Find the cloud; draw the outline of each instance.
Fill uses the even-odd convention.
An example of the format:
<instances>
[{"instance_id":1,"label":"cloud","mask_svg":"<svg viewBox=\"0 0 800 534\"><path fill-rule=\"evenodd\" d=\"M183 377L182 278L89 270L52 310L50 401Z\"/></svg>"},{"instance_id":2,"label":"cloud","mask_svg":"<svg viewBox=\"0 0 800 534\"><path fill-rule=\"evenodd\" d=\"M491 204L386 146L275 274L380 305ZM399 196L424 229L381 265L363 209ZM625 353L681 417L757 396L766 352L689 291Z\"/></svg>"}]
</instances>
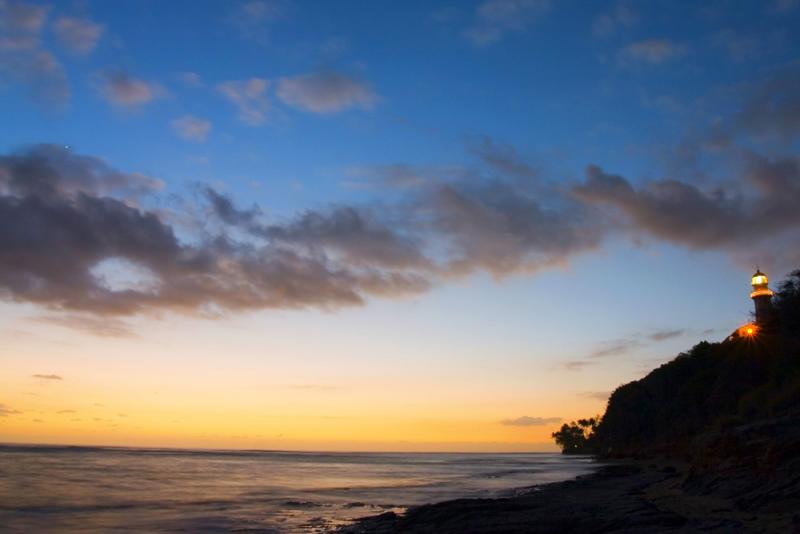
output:
<instances>
[{"instance_id":1,"label":"cloud","mask_svg":"<svg viewBox=\"0 0 800 534\"><path fill-rule=\"evenodd\" d=\"M397 163L396 164L351 166L345 170L346 175L352 179L342 183L346 186L356 188L383 188L402 189L418 187L430 182L429 172L407 164Z\"/></svg>"},{"instance_id":2,"label":"cloud","mask_svg":"<svg viewBox=\"0 0 800 534\"><path fill-rule=\"evenodd\" d=\"M201 76L197 73L188 71L183 71L185 72L180 72L176 75L179 80L187 86L197 88L202 87L205 85Z\"/></svg>"},{"instance_id":3,"label":"cloud","mask_svg":"<svg viewBox=\"0 0 800 534\"><path fill-rule=\"evenodd\" d=\"M60 410L55 413L59 414L71 414L76 413L76 411L71 409L67 409L63 410Z\"/></svg>"},{"instance_id":4,"label":"cloud","mask_svg":"<svg viewBox=\"0 0 800 534\"><path fill-rule=\"evenodd\" d=\"M257 78L241 81L227 81L217 85L217 89L223 96L237 107L239 119L246 124L256 126L265 122L270 105L265 93L269 84L268 80Z\"/></svg>"},{"instance_id":5,"label":"cloud","mask_svg":"<svg viewBox=\"0 0 800 534\"><path fill-rule=\"evenodd\" d=\"M403 269L417 268L425 270L431 268L431 263L422 253L418 242L410 236L392 229L381 221L377 215L365 209L360 209L350 206L339 206L323 211L307 211L285 224L265 227L262 232L277 242L292 246L299 245L332 251L348 265L384 267Z\"/></svg>"},{"instance_id":6,"label":"cloud","mask_svg":"<svg viewBox=\"0 0 800 534\"><path fill-rule=\"evenodd\" d=\"M0 417L5 417L11 415L21 414L22 412L18 410L13 409L10 407L4 404L0 403Z\"/></svg>"},{"instance_id":7,"label":"cloud","mask_svg":"<svg viewBox=\"0 0 800 534\"><path fill-rule=\"evenodd\" d=\"M744 89L745 96L741 104L741 108L733 117L728 127L753 135L760 136L778 135L786 140L790 140L800 134L800 64L796 63Z\"/></svg>"},{"instance_id":8,"label":"cloud","mask_svg":"<svg viewBox=\"0 0 800 534\"><path fill-rule=\"evenodd\" d=\"M593 365L597 362L595 362L584 360L573 360L567 361L562 363L561 365L565 370L570 371L579 371L588 366Z\"/></svg>"},{"instance_id":9,"label":"cloud","mask_svg":"<svg viewBox=\"0 0 800 534\"><path fill-rule=\"evenodd\" d=\"M669 39L665 39L653 38L632 43L621 50L618 57L624 62L638 62L647 63L655 65L664 63L680 57L684 55L686 51L686 47L682 45L675 43Z\"/></svg>"},{"instance_id":10,"label":"cloud","mask_svg":"<svg viewBox=\"0 0 800 534\"><path fill-rule=\"evenodd\" d=\"M539 169L533 166L522 158L513 146L506 144L501 144L496 142L487 136L482 136L470 144L470 151L477 156L491 169L497 172L501 175L532 179L539 177L540 173Z\"/></svg>"},{"instance_id":11,"label":"cloud","mask_svg":"<svg viewBox=\"0 0 800 534\"><path fill-rule=\"evenodd\" d=\"M48 7L14 1L0 0L0 76L24 85L30 88L32 98L38 102L50 106L62 107L68 102L70 95L69 84L63 67L53 55L41 46L41 32L47 19Z\"/></svg>"},{"instance_id":12,"label":"cloud","mask_svg":"<svg viewBox=\"0 0 800 534\"><path fill-rule=\"evenodd\" d=\"M141 106L154 100L163 94L163 89L157 84L133 77L123 71L114 71L100 74L98 78L98 88L101 95L105 100L115 106L132 108Z\"/></svg>"},{"instance_id":13,"label":"cloud","mask_svg":"<svg viewBox=\"0 0 800 534\"><path fill-rule=\"evenodd\" d=\"M571 256L595 249L604 235L604 228L595 221L582 208L548 189L513 183L499 179L488 179L475 182L437 184L422 194L418 202L420 212L425 214L436 236L446 242L450 253L445 265L448 274L460 276L479 270L487 271L498 279L514 274L529 273L562 264Z\"/></svg>"},{"instance_id":14,"label":"cloud","mask_svg":"<svg viewBox=\"0 0 800 534\"><path fill-rule=\"evenodd\" d=\"M657 331L652 333L647 336L650 340L657 342L663 341L684 335L687 331L684 329L673 329L671 330L663 330Z\"/></svg>"},{"instance_id":15,"label":"cloud","mask_svg":"<svg viewBox=\"0 0 800 534\"><path fill-rule=\"evenodd\" d=\"M637 22L638 18L627 4L619 2L612 11L599 15L593 20L592 27L592 32L595 37L607 37L623 28L628 28L632 26Z\"/></svg>"},{"instance_id":16,"label":"cloud","mask_svg":"<svg viewBox=\"0 0 800 534\"><path fill-rule=\"evenodd\" d=\"M204 142L206 139L212 127L211 121L190 115L185 115L172 121L171 125L178 136L185 140L195 142Z\"/></svg>"},{"instance_id":17,"label":"cloud","mask_svg":"<svg viewBox=\"0 0 800 534\"><path fill-rule=\"evenodd\" d=\"M379 265L353 266L315 248L314 243L330 240L332 247L346 254L358 254L358 246L313 226L306 245L293 231L304 224L302 217L298 226L289 225L275 243L237 242L224 235L198 237L196 242L179 242L173 229L156 214L91 190L92 179L84 178L76 189L74 174L83 164L85 172L110 170L98 166L94 160L52 147L39 147L26 152L0 158L0 192L0 224L15 231L4 232L0 238L0 288L7 298L39 304L52 309L108 316L163 310L200 314L263 308L335 308L362 304L367 295L390 297L418 293L428 288L423 278L412 272L382 269ZM93 273L97 265L114 257L123 259L148 271L156 280L155 287L115 289ZM374 230L368 226L362 230L368 237ZM118 181L126 174L111 173Z\"/></svg>"},{"instance_id":18,"label":"cloud","mask_svg":"<svg viewBox=\"0 0 800 534\"><path fill-rule=\"evenodd\" d=\"M63 380L62 376L54 374L35 374L31 376L38 379L49 380Z\"/></svg>"},{"instance_id":19,"label":"cloud","mask_svg":"<svg viewBox=\"0 0 800 534\"><path fill-rule=\"evenodd\" d=\"M476 8L474 22L471 26L464 30L463 35L476 46L486 46L500 40L508 33L524 31L532 22L545 14L550 10L551 4L549 0L487 0L480 3Z\"/></svg>"},{"instance_id":20,"label":"cloud","mask_svg":"<svg viewBox=\"0 0 800 534\"><path fill-rule=\"evenodd\" d=\"M118 316L167 311L204 315L255 309L315 307L329 309L363 304L370 297L398 298L421 293L446 279L482 270L499 277L540 269L567 261L573 255L593 249L603 233L572 199L516 181L507 182L499 177L463 180L453 175L413 190L392 204L335 205L304 211L283 221L265 221L260 208L240 209L226 196L207 188L203 197L208 206L202 232L180 238L161 213L144 209L157 192L157 183L142 175L114 170L100 160L46 144L22 152L0 156L0 224L13 230L0 235L0 290L6 299L33 303L59 312L59 319L40 319L105 335L126 335L126 327L108 319ZM88 318L102 317L105 324Z\"/></svg>"},{"instance_id":21,"label":"cloud","mask_svg":"<svg viewBox=\"0 0 800 534\"><path fill-rule=\"evenodd\" d=\"M588 392L583 392L579 394L582 398L583 397L596 400L607 401L611 394L611 391L586 391Z\"/></svg>"},{"instance_id":22,"label":"cloud","mask_svg":"<svg viewBox=\"0 0 800 534\"><path fill-rule=\"evenodd\" d=\"M0 3L0 50L21 50L38 48L40 40L40 33L47 19L48 7L24 2L3 0Z\"/></svg>"},{"instance_id":23,"label":"cloud","mask_svg":"<svg viewBox=\"0 0 800 534\"><path fill-rule=\"evenodd\" d=\"M307 391L333 391L342 389L336 386L320 384L296 384L288 386L289 389Z\"/></svg>"},{"instance_id":24,"label":"cloud","mask_svg":"<svg viewBox=\"0 0 800 534\"><path fill-rule=\"evenodd\" d=\"M624 339L616 340L606 343L602 347L597 349L590 354L590 357L595 358L602 358L612 356L616 356L628 353L631 350L642 346L642 342L635 338L631 338L629 339Z\"/></svg>"},{"instance_id":25,"label":"cloud","mask_svg":"<svg viewBox=\"0 0 800 534\"><path fill-rule=\"evenodd\" d=\"M254 0L241 3L233 13L230 19L232 23L238 30L241 36L259 43L264 44L269 40L269 26L284 17L288 8L284 2L276 0Z\"/></svg>"},{"instance_id":26,"label":"cloud","mask_svg":"<svg viewBox=\"0 0 800 534\"><path fill-rule=\"evenodd\" d=\"M101 318L78 314L63 314L54 316L41 316L32 318L32 320L62 327L82 331L99 337L120 338L136 336L129 326L120 320L112 318Z\"/></svg>"},{"instance_id":27,"label":"cloud","mask_svg":"<svg viewBox=\"0 0 800 534\"><path fill-rule=\"evenodd\" d=\"M508 426L543 426L552 424L556 424L562 421L562 417L540 417L523 416L515 418L502 420L500 424Z\"/></svg>"},{"instance_id":28,"label":"cloud","mask_svg":"<svg viewBox=\"0 0 800 534\"><path fill-rule=\"evenodd\" d=\"M800 223L800 212L795 208L800 202L800 159L788 158L773 161L751 154L747 159L743 181L750 186L746 193L733 186L717 186L708 192L693 183L672 179L651 181L637 187L622 176L607 173L597 166L587 167L585 182L575 187L574 192L585 203L602 208L610 208L622 215L631 231L646 233L660 239L698 249L746 246L749 242L792 229Z\"/></svg>"},{"instance_id":29,"label":"cloud","mask_svg":"<svg viewBox=\"0 0 800 534\"><path fill-rule=\"evenodd\" d=\"M770 6L770 12L777 14L783 14L793 10L800 5L800 1L796 0L773 0Z\"/></svg>"},{"instance_id":30,"label":"cloud","mask_svg":"<svg viewBox=\"0 0 800 534\"><path fill-rule=\"evenodd\" d=\"M330 114L353 108L371 109L377 100L377 96L369 85L342 74L330 71L326 71L292 77L284 77L279 80L277 86L277 95L280 100L290 106L304 111L321 114Z\"/></svg>"},{"instance_id":31,"label":"cloud","mask_svg":"<svg viewBox=\"0 0 800 534\"><path fill-rule=\"evenodd\" d=\"M58 18L55 22L54 27L56 36L63 46L67 47L71 51L78 54L87 54L94 50L101 36L104 31L104 27L87 19L83 19L65 16Z\"/></svg>"},{"instance_id":32,"label":"cloud","mask_svg":"<svg viewBox=\"0 0 800 534\"><path fill-rule=\"evenodd\" d=\"M760 44L758 39L752 35L744 35L728 28L717 32L711 38L712 46L724 50L732 61L737 62L741 62L757 58L760 53Z\"/></svg>"},{"instance_id":33,"label":"cloud","mask_svg":"<svg viewBox=\"0 0 800 534\"><path fill-rule=\"evenodd\" d=\"M47 106L63 107L69 100L70 96L69 83L63 67L52 54L44 50L35 49L33 50L10 54L0 51L0 75L6 74L8 78L30 87L30 96L36 101Z\"/></svg>"}]
</instances>

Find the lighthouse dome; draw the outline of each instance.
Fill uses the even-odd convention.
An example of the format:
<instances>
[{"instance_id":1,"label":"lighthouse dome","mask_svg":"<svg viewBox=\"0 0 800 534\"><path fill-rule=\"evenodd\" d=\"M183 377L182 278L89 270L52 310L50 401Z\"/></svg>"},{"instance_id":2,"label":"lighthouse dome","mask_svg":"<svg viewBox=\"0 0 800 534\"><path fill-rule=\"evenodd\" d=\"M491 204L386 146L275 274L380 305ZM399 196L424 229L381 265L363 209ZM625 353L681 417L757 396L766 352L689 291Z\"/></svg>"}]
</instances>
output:
<instances>
[{"instance_id":1,"label":"lighthouse dome","mask_svg":"<svg viewBox=\"0 0 800 534\"><path fill-rule=\"evenodd\" d=\"M759 270L761 269L757 269L757 271L753 274L752 279L752 286L760 285L764 285L768 283L768 279L766 275Z\"/></svg>"}]
</instances>

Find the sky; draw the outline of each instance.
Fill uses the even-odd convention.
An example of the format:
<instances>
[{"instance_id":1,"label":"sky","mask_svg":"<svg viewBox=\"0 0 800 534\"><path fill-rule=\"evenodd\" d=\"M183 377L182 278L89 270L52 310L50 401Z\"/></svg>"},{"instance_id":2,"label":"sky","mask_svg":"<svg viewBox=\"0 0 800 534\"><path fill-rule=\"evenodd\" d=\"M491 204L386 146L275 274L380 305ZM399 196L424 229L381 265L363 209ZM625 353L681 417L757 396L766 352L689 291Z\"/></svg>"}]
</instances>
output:
<instances>
[{"instance_id":1,"label":"sky","mask_svg":"<svg viewBox=\"0 0 800 534\"><path fill-rule=\"evenodd\" d=\"M751 317L750 276L758 265L775 283L800 264L800 142L800 1L789 0L741 2L484 0L475 2L100 1L0 2L0 442L177 447L325 450L555 451L549 435L566 421L602 413L609 393L703 340L720 340Z\"/></svg>"}]
</instances>

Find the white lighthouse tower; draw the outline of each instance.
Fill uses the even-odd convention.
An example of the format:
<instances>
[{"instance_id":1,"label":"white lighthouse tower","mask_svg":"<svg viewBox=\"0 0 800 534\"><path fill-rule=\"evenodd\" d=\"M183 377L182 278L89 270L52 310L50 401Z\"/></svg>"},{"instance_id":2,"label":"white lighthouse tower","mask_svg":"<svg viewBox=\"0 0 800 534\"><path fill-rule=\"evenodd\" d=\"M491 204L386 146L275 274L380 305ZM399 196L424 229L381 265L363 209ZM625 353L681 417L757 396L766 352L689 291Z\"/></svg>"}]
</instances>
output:
<instances>
[{"instance_id":1,"label":"white lighthouse tower","mask_svg":"<svg viewBox=\"0 0 800 534\"><path fill-rule=\"evenodd\" d=\"M772 301L773 291L769 289L767 276L758 269L752 276L752 291L750 295L754 302L755 310L755 321L757 325L762 326L770 320L772 316Z\"/></svg>"}]
</instances>

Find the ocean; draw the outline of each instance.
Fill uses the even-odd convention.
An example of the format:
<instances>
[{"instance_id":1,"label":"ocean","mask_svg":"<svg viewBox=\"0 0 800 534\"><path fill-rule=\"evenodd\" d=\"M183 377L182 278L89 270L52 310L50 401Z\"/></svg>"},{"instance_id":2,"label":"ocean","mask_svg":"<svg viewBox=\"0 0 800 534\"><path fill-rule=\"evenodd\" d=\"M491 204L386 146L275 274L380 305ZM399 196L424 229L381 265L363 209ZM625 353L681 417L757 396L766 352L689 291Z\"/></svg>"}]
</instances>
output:
<instances>
[{"instance_id":1,"label":"ocean","mask_svg":"<svg viewBox=\"0 0 800 534\"><path fill-rule=\"evenodd\" d=\"M594 470L592 459L547 453L513 454L408 453L348 453L153 449L101 447L73 447L0 445L0 530L24 532L95 531L267 532L272 533L323 532L361 516L403 510L408 506L463 497L487 497L512 495L520 488L568 479Z\"/></svg>"}]
</instances>

